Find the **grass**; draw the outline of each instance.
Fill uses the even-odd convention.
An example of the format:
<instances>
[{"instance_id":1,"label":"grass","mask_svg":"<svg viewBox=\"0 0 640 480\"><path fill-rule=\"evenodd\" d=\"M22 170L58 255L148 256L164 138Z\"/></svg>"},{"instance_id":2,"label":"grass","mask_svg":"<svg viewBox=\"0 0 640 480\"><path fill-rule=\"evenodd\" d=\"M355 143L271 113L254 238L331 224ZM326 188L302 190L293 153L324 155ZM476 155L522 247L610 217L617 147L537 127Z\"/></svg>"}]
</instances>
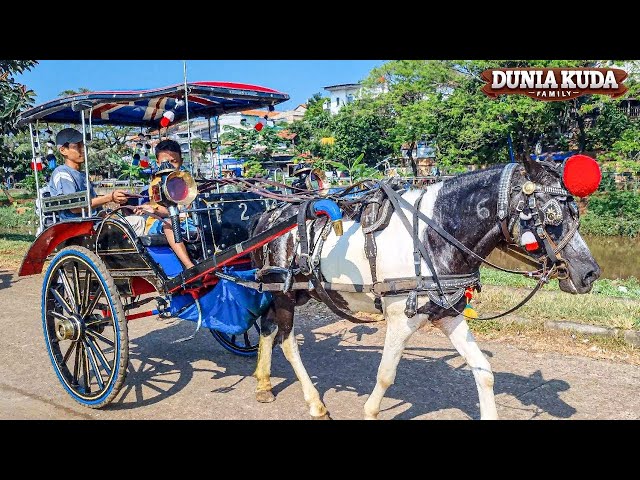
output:
<instances>
[{"instance_id":1,"label":"grass","mask_svg":"<svg viewBox=\"0 0 640 480\"><path fill-rule=\"evenodd\" d=\"M17 270L21 264L25 254L35 238L33 235L22 233L2 233L0 230L0 270Z\"/></svg>"},{"instance_id":2,"label":"grass","mask_svg":"<svg viewBox=\"0 0 640 480\"><path fill-rule=\"evenodd\" d=\"M634 277L622 280L600 279L595 281L592 291L589 295L594 294L612 297L635 299L640 299L640 280ZM517 287L534 288L538 281L526 277L489 268L480 268L482 285L487 285ZM541 288L541 292L550 291L560 291L558 281L554 279Z\"/></svg>"},{"instance_id":3,"label":"grass","mask_svg":"<svg viewBox=\"0 0 640 480\"><path fill-rule=\"evenodd\" d=\"M640 300L614 297L596 293L580 295L573 295L559 291L548 291L540 290L525 304L513 314L542 324L545 320L569 321L612 328L631 329L640 329ZM477 293L472 303L481 317L493 314L503 312L519 303L531 289L502 286L484 285L481 293ZM498 323L488 323L487 328L499 328Z\"/></svg>"}]
</instances>

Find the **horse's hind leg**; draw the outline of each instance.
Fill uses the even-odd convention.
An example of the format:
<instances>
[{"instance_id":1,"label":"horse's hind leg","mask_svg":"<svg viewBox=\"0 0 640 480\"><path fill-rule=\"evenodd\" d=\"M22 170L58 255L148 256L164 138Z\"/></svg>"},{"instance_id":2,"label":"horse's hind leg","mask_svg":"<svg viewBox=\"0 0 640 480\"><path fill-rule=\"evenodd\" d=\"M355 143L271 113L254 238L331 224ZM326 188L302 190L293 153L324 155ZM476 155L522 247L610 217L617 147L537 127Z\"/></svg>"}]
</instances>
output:
<instances>
[{"instance_id":1,"label":"horse's hind leg","mask_svg":"<svg viewBox=\"0 0 640 480\"><path fill-rule=\"evenodd\" d=\"M490 364L478 346L473 335L469 329L468 325L463 316L457 316L455 317L448 317L434 322L434 324L446 334L457 351L466 361L473 373L478 392L480 407L481 419L498 419L493 389L494 379Z\"/></svg>"},{"instance_id":2,"label":"horse's hind leg","mask_svg":"<svg viewBox=\"0 0 640 480\"><path fill-rule=\"evenodd\" d=\"M387 327L382 359L378 369L376 386L364 406L365 419L376 419L380 411L380 405L386 391L394 382L398 365L407 342L412 335L426 319L422 314L409 318L404 314L405 302L402 300L385 305L385 316Z\"/></svg>"},{"instance_id":3,"label":"horse's hind leg","mask_svg":"<svg viewBox=\"0 0 640 480\"><path fill-rule=\"evenodd\" d=\"M272 386L270 381L272 352L273 347L278 328L274 320L275 314L275 310L272 306L269 311L265 313L261 319L261 329L259 343L258 356L256 368L253 376L257 379L256 398L258 402L265 403L271 402L275 400L272 390Z\"/></svg>"}]
</instances>

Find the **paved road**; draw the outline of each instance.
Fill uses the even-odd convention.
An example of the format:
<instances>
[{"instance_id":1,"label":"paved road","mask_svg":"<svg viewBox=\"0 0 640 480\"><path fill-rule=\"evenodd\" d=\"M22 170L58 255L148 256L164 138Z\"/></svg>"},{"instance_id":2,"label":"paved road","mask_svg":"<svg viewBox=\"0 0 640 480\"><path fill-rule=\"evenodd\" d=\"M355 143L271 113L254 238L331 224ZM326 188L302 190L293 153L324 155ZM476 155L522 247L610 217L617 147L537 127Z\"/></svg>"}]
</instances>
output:
<instances>
[{"instance_id":1,"label":"paved road","mask_svg":"<svg viewBox=\"0 0 640 480\"><path fill-rule=\"evenodd\" d=\"M40 300L41 276L19 278L0 271L0 419L309 419L299 384L279 348L275 351L273 364L274 404L259 404L254 399L255 381L251 375L256 359L237 357L227 352L204 330L192 341L175 344L170 343L193 332L194 324L177 320L140 319L129 324L131 359L126 384L114 402L103 410L92 410L78 405L65 393L54 374L45 349L40 320ZM479 342L492 364L495 375L495 389L499 415L505 419L640 419L640 366L551 353L532 353L500 342ZM385 329L384 323L357 325L340 320L317 305L301 310L297 333L304 362L334 419L361 419L364 403L374 385L377 367L380 360ZM468 367L452 348L447 339L432 328L423 328L414 335L400 365L395 385L390 388L382 406L381 419L479 419L476 388Z\"/></svg>"}]
</instances>

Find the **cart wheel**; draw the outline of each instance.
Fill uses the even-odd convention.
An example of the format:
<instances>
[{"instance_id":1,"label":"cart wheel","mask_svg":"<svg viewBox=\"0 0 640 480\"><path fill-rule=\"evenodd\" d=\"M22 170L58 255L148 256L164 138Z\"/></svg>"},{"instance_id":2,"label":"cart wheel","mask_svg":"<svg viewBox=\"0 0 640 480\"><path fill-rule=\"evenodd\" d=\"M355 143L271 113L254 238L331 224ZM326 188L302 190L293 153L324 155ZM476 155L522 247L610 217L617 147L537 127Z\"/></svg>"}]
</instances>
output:
<instances>
[{"instance_id":1,"label":"cart wheel","mask_svg":"<svg viewBox=\"0 0 640 480\"><path fill-rule=\"evenodd\" d=\"M113 278L100 258L89 250L79 246L71 246L63 249L55 256L45 273L42 296L42 318L45 341L54 370L63 386L75 401L90 408L99 408L111 402L118 393L125 380L129 355L127 323L122 304Z\"/></svg>"},{"instance_id":2,"label":"cart wheel","mask_svg":"<svg viewBox=\"0 0 640 480\"><path fill-rule=\"evenodd\" d=\"M229 335L214 329L210 329L213 336L225 349L237 355L250 357L257 355L260 335L260 328L256 320L249 329L242 334L236 335Z\"/></svg>"}]
</instances>

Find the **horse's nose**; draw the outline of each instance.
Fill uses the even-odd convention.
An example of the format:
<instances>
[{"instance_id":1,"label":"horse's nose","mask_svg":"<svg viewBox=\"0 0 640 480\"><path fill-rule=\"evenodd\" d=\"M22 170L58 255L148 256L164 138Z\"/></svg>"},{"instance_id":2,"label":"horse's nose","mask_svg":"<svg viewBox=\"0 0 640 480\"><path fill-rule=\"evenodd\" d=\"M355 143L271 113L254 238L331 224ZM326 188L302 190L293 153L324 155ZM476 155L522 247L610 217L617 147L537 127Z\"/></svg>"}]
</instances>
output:
<instances>
[{"instance_id":1,"label":"horse's nose","mask_svg":"<svg viewBox=\"0 0 640 480\"><path fill-rule=\"evenodd\" d=\"M590 271L583 277L582 282L584 286L588 286L592 284L594 281L598 279L601 273L601 269L597 266L596 270L592 270Z\"/></svg>"}]
</instances>

